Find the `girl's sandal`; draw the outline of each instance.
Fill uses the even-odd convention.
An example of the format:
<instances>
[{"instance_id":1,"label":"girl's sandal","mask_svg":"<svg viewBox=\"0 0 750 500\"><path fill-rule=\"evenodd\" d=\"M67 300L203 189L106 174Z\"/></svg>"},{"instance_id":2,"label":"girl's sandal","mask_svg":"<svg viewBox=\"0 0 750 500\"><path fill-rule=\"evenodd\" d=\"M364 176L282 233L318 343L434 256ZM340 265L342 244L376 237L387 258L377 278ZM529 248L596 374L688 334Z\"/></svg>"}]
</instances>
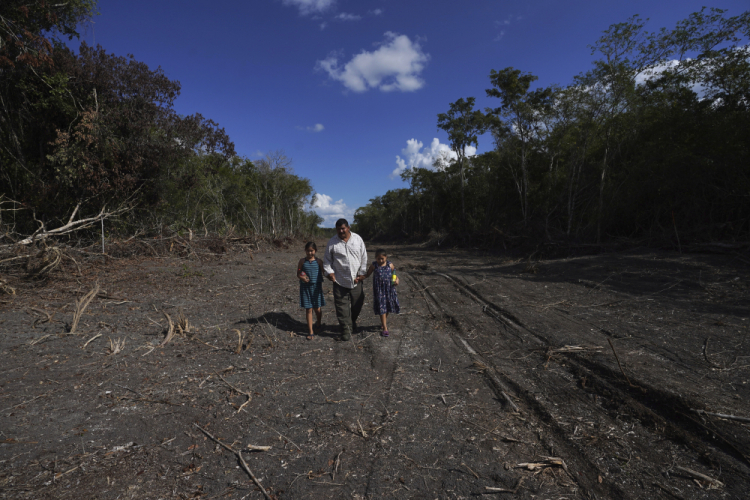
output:
<instances>
[{"instance_id":1,"label":"girl's sandal","mask_svg":"<svg viewBox=\"0 0 750 500\"><path fill-rule=\"evenodd\" d=\"M381 334L382 337L389 337L389 333L388 330L383 330Z\"/></svg>"},{"instance_id":2,"label":"girl's sandal","mask_svg":"<svg viewBox=\"0 0 750 500\"><path fill-rule=\"evenodd\" d=\"M309 335L305 338L310 341L314 340L314 335Z\"/></svg>"}]
</instances>

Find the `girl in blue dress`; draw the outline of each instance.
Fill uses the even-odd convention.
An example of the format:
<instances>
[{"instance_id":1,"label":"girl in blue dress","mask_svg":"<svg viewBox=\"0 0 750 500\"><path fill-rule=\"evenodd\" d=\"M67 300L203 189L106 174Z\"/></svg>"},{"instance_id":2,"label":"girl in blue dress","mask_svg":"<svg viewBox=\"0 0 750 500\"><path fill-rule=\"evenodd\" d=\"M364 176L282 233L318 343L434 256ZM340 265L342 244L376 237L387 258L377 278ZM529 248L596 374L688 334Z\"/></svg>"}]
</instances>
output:
<instances>
[{"instance_id":1,"label":"girl in blue dress","mask_svg":"<svg viewBox=\"0 0 750 500\"><path fill-rule=\"evenodd\" d=\"M375 253L376 260L370 265L364 279L375 273L373 280L373 299L374 313L380 316L383 337L388 337L387 317L389 313L399 313L400 309L396 289L399 282L398 278L395 274L395 267L387 258L386 250L378 249Z\"/></svg>"},{"instance_id":2,"label":"girl in blue dress","mask_svg":"<svg viewBox=\"0 0 750 500\"><path fill-rule=\"evenodd\" d=\"M323 262L316 257L317 248L315 242L308 242L305 246L305 251L306 257L300 259L297 268L297 276L300 281L300 306L306 309L306 316L309 333L307 337L308 340L313 340L315 331L320 331L322 327L322 312L321 307L325 305L325 300L322 287L323 281ZM317 322L313 325L313 310L317 317Z\"/></svg>"}]
</instances>

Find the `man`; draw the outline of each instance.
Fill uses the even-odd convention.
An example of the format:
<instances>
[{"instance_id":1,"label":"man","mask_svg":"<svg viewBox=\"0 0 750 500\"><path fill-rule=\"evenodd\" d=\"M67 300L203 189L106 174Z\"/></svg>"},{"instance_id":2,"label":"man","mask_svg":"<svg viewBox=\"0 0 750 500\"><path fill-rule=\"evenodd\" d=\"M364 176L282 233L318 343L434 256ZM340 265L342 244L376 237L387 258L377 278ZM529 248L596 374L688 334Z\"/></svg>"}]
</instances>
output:
<instances>
[{"instance_id":1,"label":"man","mask_svg":"<svg viewBox=\"0 0 750 500\"><path fill-rule=\"evenodd\" d=\"M336 223L337 234L329 240L324 256L324 270L329 280L333 282L334 304L337 316L342 332L342 340L346 341L350 340L352 332L356 329L356 322L364 302L364 295L362 282L367 269L367 258L365 244L360 236L351 232L347 219L339 219Z\"/></svg>"}]
</instances>

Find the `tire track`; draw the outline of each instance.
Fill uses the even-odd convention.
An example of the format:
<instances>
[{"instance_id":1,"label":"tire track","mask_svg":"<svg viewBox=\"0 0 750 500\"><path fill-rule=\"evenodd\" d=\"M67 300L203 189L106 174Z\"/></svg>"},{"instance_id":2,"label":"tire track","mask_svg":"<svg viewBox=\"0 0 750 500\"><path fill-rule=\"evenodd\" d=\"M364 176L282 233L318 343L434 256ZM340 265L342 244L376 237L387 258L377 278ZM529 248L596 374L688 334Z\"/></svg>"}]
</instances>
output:
<instances>
[{"instance_id":1,"label":"tire track","mask_svg":"<svg viewBox=\"0 0 750 500\"><path fill-rule=\"evenodd\" d=\"M518 368L511 362L488 363L497 373L506 373L504 378L542 419L553 424L567 415L576 414L576 405L589 409L580 413L596 413L613 423L619 416L617 412L627 408L644 429L652 428L653 439L658 440L663 436L683 443L697 455L707 457L746 481L748 477L746 469L738 464L737 460L748 464L747 457L726 439L688 415L692 404L679 396L641 381L636 383L646 387L647 393L642 392L640 387L630 387L625 384L620 373L612 368L582 354L569 352L552 354L553 345L542 335L528 327L513 313L485 299L468 285L448 274L434 273L455 286L455 290L478 304L484 314L503 326L505 331L511 330L515 335L507 338L510 344L520 336L526 338L527 346L522 350L529 350L528 343L545 349L547 354L537 353L537 358L546 356L545 371L566 374L571 380L583 380L582 388L573 383L564 387L536 373L537 384L532 379L517 376ZM604 399L609 407L603 412L590 402L591 397ZM437 307L444 307L447 300L438 298L435 293L429 293ZM572 436L567 436L564 426L557 425L558 434L572 444ZM460 324L463 319L459 319L453 314L447 312L454 324ZM597 469L596 460L587 460L593 469ZM567 406L567 411L554 411ZM716 447L723 452L716 454ZM559 391L551 390L557 386Z\"/></svg>"},{"instance_id":2,"label":"tire track","mask_svg":"<svg viewBox=\"0 0 750 500\"><path fill-rule=\"evenodd\" d=\"M474 359L475 365L480 363L481 371L498 399L506 402L507 407L515 411L523 411L524 416L542 421L554 431L547 445L551 454L563 456L577 474L571 474L571 478L590 496L602 496L608 498L635 498L614 483L601 481L601 477L595 472L599 468L576 446L571 446L563 439L558 439L557 436L564 436L565 430L559 425L556 416L549 411L543 400L539 398L535 391L531 390L522 383L506 375L472 347L466 339L468 319L458 317L447 305L447 301L441 298L434 292L416 275L409 275L423 293L423 297L426 302L432 302L432 308L436 309L449 320L456 330L452 335L454 341L459 348L464 350ZM484 312L493 311L492 317L505 326L517 330L526 330L513 315L502 313L488 303L482 302ZM512 385L515 393L521 397L522 409L510 399L508 385ZM542 345L542 339L536 338L535 344ZM516 337L518 342L523 342L523 339Z\"/></svg>"}]
</instances>

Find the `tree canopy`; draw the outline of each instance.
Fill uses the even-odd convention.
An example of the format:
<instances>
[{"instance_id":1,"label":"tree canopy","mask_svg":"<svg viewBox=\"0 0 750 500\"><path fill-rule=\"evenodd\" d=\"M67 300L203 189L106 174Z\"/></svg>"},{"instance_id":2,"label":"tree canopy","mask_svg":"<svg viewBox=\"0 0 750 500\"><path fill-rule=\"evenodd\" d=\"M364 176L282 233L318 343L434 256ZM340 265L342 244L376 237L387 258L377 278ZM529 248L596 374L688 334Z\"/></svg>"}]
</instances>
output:
<instances>
[{"instance_id":1,"label":"tree canopy","mask_svg":"<svg viewBox=\"0 0 750 500\"><path fill-rule=\"evenodd\" d=\"M486 109L483 117L476 115L475 121L489 124L495 148L481 155L439 162L435 168L407 170L402 175L411 188L390 191L355 212L359 232L368 237L424 237L432 232L466 232L508 242L519 236L550 240L595 241L630 238L679 246L679 242L750 238L750 108L750 11L729 18L721 9L704 9L679 22L673 29L647 30L647 21L637 16L609 27L591 46L595 59L590 70L579 73L568 86L533 87L537 77L514 67L490 71L487 96L498 99L498 106ZM466 135L471 141L460 142L459 105L473 107L473 97L451 103L449 113L439 115L438 127L447 130L452 148L476 143L476 136Z\"/></svg>"}]
</instances>

